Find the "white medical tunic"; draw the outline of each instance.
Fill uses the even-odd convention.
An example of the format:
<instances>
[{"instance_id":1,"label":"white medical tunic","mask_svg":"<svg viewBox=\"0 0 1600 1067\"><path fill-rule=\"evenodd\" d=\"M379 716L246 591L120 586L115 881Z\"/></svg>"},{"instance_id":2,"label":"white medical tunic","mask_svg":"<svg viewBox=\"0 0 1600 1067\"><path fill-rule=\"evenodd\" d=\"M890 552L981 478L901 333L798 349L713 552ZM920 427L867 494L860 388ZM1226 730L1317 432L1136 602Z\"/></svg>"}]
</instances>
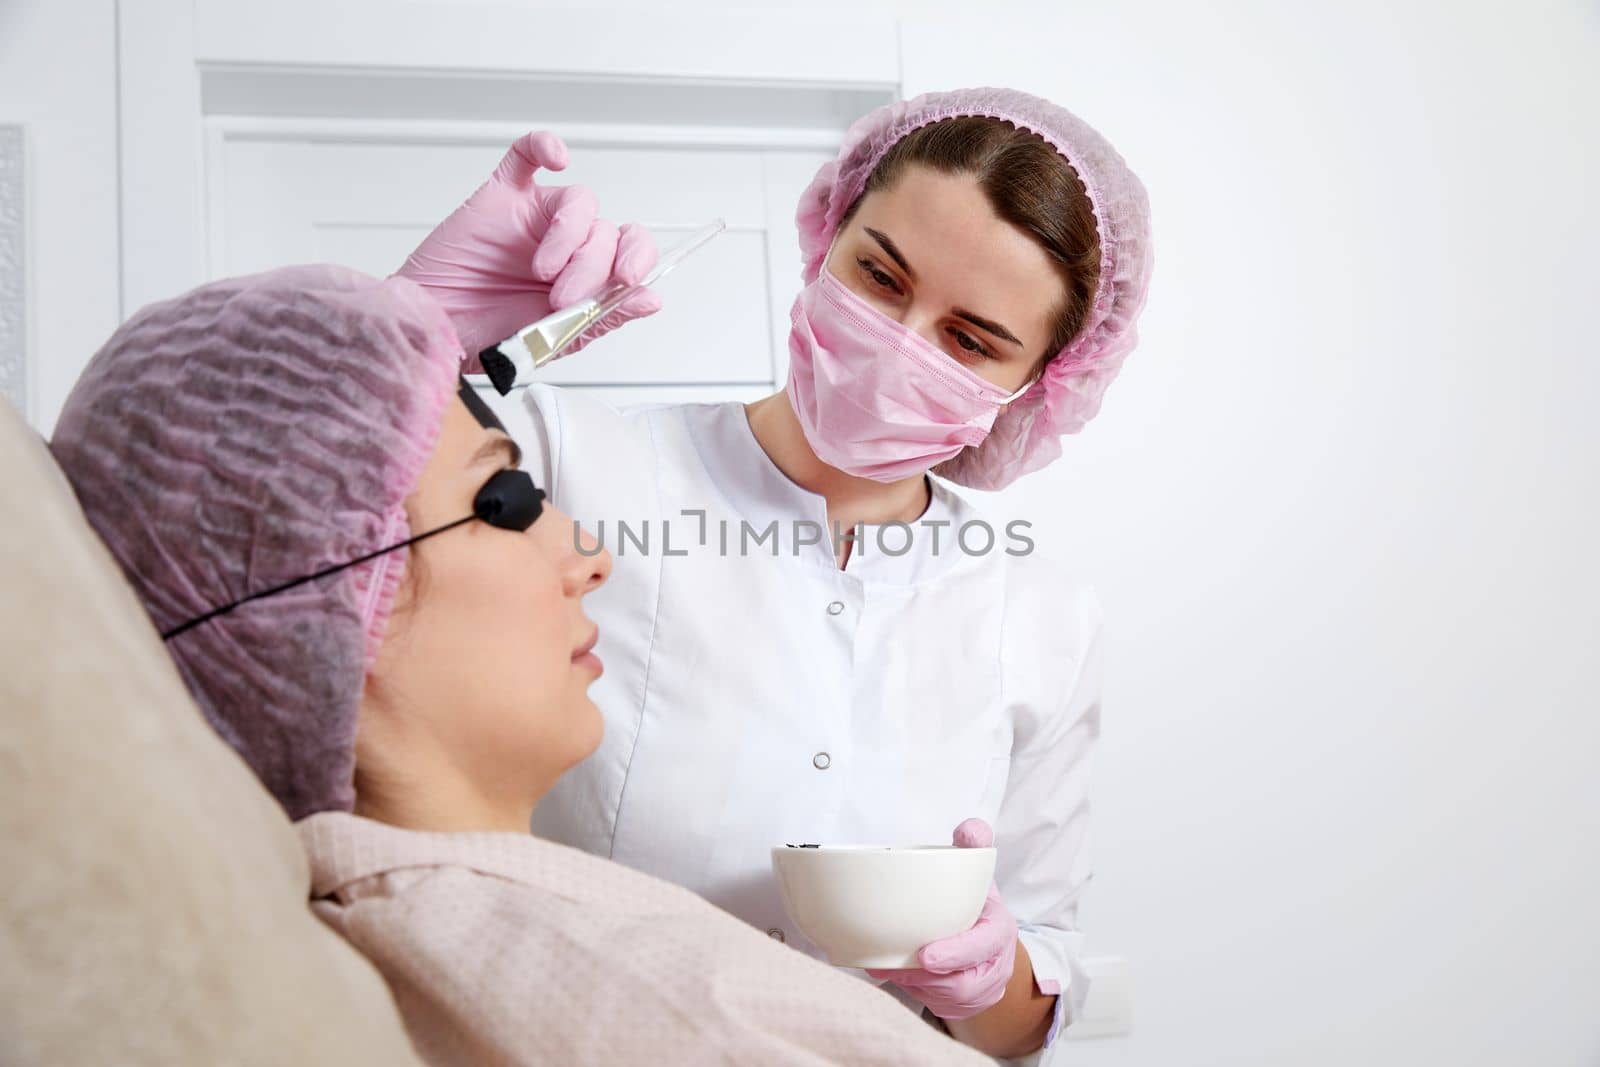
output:
<instances>
[{"instance_id":1,"label":"white medical tunic","mask_svg":"<svg viewBox=\"0 0 1600 1067\"><path fill-rule=\"evenodd\" d=\"M739 402L655 406L619 411L590 396L537 384L506 399L480 389L525 452L524 465L556 505L603 542L614 558L613 575L584 602L597 625L604 673L589 690L605 718L605 737L595 755L565 774L534 814L534 832L685 886L799 950L824 958L786 916L770 865L770 848L790 843L946 844L962 819L979 816L994 827L999 891L1018 921L1041 991L1061 993L1046 1062L1062 1050L1054 1035L1079 1010L1088 981L1078 966L1077 906L1089 876L1087 762L1099 729L1100 609L1093 592L1004 526L960 528L983 517L938 479L927 512L909 528L867 525L841 571L827 529L826 500L789 480L763 451Z\"/></svg>"}]
</instances>

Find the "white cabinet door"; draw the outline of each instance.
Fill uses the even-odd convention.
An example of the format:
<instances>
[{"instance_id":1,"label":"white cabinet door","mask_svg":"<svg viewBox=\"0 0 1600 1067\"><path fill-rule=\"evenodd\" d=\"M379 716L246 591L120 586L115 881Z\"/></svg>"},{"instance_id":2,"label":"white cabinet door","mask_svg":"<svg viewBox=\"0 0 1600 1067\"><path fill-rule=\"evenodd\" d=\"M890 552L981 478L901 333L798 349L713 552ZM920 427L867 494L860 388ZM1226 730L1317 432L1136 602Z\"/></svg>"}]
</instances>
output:
<instances>
[{"instance_id":1,"label":"white cabinet door","mask_svg":"<svg viewBox=\"0 0 1600 1067\"><path fill-rule=\"evenodd\" d=\"M817 167L832 157L848 123L899 92L898 26L892 18L865 16L843 37L801 16L693 12L600 19L595 13L475 5L468 20L459 4L421 0L398 6L374 0L283 0L270 8L211 0L123 0L119 47L122 98L123 314L205 280L305 261L330 261L385 275L489 174L510 143L529 129L550 129L568 141L572 165L541 180L592 186L608 218L643 223L664 249L715 217L729 228L661 283L664 309L545 369L541 377L631 402L760 397L787 378L788 311L800 282L793 210ZM527 46L551 38L564 43L552 51Z\"/></svg>"},{"instance_id":2,"label":"white cabinet door","mask_svg":"<svg viewBox=\"0 0 1600 1067\"><path fill-rule=\"evenodd\" d=\"M797 287L800 264L791 211L769 212L768 205L794 205L810 174L829 157L823 150L695 149L666 144L621 144L600 132L571 136L571 164L565 172L539 176L546 183L581 183L594 189L607 217L644 223L664 250L713 217L723 217L729 228L659 284L665 309L542 371L542 380L598 387L671 387L660 395L701 395L684 387L703 386L761 396L786 374L787 305ZM212 273L218 277L247 273L290 262L335 261L379 276L394 271L411 249L491 171L506 146L502 138L473 143L430 143L422 137L379 144L230 135L224 120L218 120L207 161L211 192L207 228L212 240Z\"/></svg>"}]
</instances>

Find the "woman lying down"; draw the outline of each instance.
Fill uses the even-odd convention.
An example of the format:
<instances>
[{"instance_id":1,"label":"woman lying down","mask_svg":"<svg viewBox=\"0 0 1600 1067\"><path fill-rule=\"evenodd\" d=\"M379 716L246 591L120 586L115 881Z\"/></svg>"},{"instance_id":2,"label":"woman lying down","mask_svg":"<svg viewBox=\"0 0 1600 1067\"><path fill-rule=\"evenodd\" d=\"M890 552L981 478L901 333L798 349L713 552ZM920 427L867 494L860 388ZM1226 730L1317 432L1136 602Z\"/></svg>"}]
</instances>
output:
<instances>
[{"instance_id":1,"label":"woman lying down","mask_svg":"<svg viewBox=\"0 0 1600 1067\"><path fill-rule=\"evenodd\" d=\"M458 379L463 355L446 315L406 279L375 280L339 267L298 267L215 283L139 312L96 355L69 399L50 444L90 519L133 583L203 712L294 818L312 862L314 911L371 959L388 981L418 1052L430 1063L985 1064L988 1060L923 1023L885 993L786 947L676 886L527 833L533 808L561 774L596 748L603 720L585 692L597 673L582 598L607 580L610 556L578 552L569 519L544 504L506 435Z\"/></svg>"}]
</instances>

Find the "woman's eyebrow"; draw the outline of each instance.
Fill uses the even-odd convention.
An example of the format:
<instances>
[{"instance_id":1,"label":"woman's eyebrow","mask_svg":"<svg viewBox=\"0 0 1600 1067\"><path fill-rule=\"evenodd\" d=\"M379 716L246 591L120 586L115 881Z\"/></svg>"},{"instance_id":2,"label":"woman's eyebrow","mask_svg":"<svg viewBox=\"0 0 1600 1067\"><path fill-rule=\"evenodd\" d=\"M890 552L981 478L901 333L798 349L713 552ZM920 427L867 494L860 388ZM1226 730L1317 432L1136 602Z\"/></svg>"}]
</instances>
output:
<instances>
[{"instance_id":1,"label":"woman's eyebrow","mask_svg":"<svg viewBox=\"0 0 1600 1067\"><path fill-rule=\"evenodd\" d=\"M951 311L954 316L970 322L995 336L1019 346L1023 343L1002 325L960 308L956 308Z\"/></svg>"},{"instance_id":2,"label":"woman's eyebrow","mask_svg":"<svg viewBox=\"0 0 1600 1067\"><path fill-rule=\"evenodd\" d=\"M908 276L912 281L916 281L916 273L911 267L904 256L887 235L875 229L868 227L864 227L865 232L869 235L882 247L884 251Z\"/></svg>"},{"instance_id":3,"label":"woman's eyebrow","mask_svg":"<svg viewBox=\"0 0 1600 1067\"><path fill-rule=\"evenodd\" d=\"M497 458L509 463L512 467L520 467L523 456L520 448L513 439L506 435L497 433L492 435L482 443L467 465L475 466Z\"/></svg>"}]
</instances>

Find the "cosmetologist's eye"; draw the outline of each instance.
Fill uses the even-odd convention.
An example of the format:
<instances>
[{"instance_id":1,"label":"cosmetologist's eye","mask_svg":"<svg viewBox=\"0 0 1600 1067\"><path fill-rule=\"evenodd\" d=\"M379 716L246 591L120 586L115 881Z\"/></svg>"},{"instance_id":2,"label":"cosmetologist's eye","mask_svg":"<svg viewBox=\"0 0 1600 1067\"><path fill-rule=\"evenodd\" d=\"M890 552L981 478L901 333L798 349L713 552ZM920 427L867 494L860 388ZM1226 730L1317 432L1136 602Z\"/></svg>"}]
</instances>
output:
<instances>
[{"instance_id":1,"label":"cosmetologist's eye","mask_svg":"<svg viewBox=\"0 0 1600 1067\"><path fill-rule=\"evenodd\" d=\"M964 332L958 329L951 329L952 334L961 348L973 354L988 358L990 354L985 346Z\"/></svg>"},{"instance_id":2,"label":"cosmetologist's eye","mask_svg":"<svg viewBox=\"0 0 1600 1067\"><path fill-rule=\"evenodd\" d=\"M895 292L899 292L899 287L891 276L874 265L869 259L858 259L858 264L865 273L870 276L873 282L877 285Z\"/></svg>"}]
</instances>

